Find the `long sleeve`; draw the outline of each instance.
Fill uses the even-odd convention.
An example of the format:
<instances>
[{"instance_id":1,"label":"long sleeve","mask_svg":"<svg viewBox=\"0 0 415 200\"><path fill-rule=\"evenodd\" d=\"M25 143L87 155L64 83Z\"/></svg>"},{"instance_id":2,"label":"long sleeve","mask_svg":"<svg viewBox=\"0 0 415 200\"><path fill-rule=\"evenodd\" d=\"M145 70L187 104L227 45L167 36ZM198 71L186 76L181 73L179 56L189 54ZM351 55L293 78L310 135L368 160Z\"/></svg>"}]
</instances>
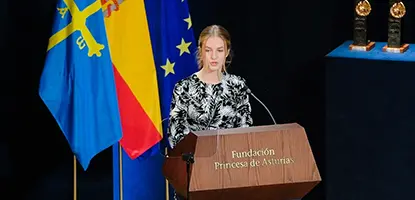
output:
<instances>
[{"instance_id":1,"label":"long sleeve","mask_svg":"<svg viewBox=\"0 0 415 200\"><path fill-rule=\"evenodd\" d=\"M183 87L176 85L174 88L172 98L170 112L169 121L169 125L167 131L169 143L170 147L173 148L179 142L190 132L188 127L186 118L187 114L187 103L184 97Z\"/></svg>"},{"instance_id":2,"label":"long sleeve","mask_svg":"<svg viewBox=\"0 0 415 200\"><path fill-rule=\"evenodd\" d=\"M249 100L250 100L249 95L246 91L242 91L240 95L241 95L237 105L236 114L237 119L238 117L237 123L237 127L247 127L252 126L253 122L253 120L251 114L251 106Z\"/></svg>"}]
</instances>

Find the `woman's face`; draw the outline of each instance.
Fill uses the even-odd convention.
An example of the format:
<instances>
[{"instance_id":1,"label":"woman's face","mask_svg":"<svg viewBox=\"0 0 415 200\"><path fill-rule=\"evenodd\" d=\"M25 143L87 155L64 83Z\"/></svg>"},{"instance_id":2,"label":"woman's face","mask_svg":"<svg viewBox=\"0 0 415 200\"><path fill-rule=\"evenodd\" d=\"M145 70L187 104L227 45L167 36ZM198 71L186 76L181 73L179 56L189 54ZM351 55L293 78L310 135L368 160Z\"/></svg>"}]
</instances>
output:
<instances>
[{"instance_id":1,"label":"woman's face","mask_svg":"<svg viewBox=\"0 0 415 200\"><path fill-rule=\"evenodd\" d=\"M219 37L214 36L216 37L209 37L206 42L205 44L204 55L204 66L209 68L209 70L214 71L220 71L224 65L226 57L226 51L224 41Z\"/></svg>"}]
</instances>

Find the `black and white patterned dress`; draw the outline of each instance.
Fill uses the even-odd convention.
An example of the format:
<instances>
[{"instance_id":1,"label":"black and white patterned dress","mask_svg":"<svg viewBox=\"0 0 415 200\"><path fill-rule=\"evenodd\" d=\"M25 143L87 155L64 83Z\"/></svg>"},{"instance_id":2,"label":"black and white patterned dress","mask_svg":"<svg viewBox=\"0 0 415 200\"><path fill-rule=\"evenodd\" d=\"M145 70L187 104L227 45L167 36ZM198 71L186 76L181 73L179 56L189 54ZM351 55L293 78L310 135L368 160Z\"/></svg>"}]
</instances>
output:
<instances>
[{"instance_id":1,"label":"black and white patterned dress","mask_svg":"<svg viewBox=\"0 0 415 200\"><path fill-rule=\"evenodd\" d=\"M169 125L167 132L170 145L172 149L178 143L190 132L209 129L222 129L252 126L253 121L251 115L251 107L249 101L249 96L244 79L238 76L226 73L223 73L221 82L217 84L208 84L202 81L194 74L177 82L174 88L171 105ZM175 194L173 199L177 200L185 199Z\"/></svg>"},{"instance_id":2,"label":"black and white patterned dress","mask_svg":"<svg viewBox=\"0 0 415 200\"><path fill-rule=\"evenodd\" d=\"M251 107L249 101L249 96L244 78L228 73L223 73L221 82L217 84L208 84L200 80L195 73L190 76L177 82L174 88L171 105L169 124L167 133L170 145L172 148L186 136L191 131L197 131L209 129L222 129L252 126L253 121L251 115Z\"/></svg>"}]
</instances>

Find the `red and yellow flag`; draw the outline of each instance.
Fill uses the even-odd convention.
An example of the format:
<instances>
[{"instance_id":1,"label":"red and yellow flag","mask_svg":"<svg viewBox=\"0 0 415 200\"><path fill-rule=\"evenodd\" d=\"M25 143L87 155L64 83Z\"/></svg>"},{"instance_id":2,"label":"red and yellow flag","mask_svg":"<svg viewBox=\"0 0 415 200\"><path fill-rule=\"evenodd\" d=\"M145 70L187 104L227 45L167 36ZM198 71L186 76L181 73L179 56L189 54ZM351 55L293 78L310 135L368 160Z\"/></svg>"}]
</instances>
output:
<instances>
[{"instance_id":1,"label":"red and yellow flag","mask_svg":"<svg viewBox=\"0 0 415 200\"><path fill-rule=\"evenodd\" d=\"M106 28L110 49L111 58L114 66L116 86L117 90L122 127L123 136L120 143L131 159L135 159L150 148L159 142L162 138L162 129L157 77L146 14L143 0L124 0L120 6L116 1L106 0L102 0L103 9L106 16L105 19ZM121 5L123 9L118 9Z\"/></svg>"}]
</instances>

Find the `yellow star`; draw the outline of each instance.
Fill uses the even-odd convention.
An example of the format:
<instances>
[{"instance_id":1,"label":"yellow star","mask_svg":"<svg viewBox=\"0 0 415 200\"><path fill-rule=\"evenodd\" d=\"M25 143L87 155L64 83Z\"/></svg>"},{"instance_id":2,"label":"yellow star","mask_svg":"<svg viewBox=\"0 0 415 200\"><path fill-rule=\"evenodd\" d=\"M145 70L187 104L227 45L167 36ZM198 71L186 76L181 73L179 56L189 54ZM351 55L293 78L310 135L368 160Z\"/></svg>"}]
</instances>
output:
<instances>
[{"instance_id":1,"label":"yellow star","mask_svg":"<svg viewBox=\"0 0 415 200\"><path fill-rule=\"evenodd\" d=\"M165 77L170 73L175 74L174 69L174 65L175 65L174 61L173 63L170 63L169 59L167 59L166 64L160 67L165 70Z\"/></svg>"},{"instance_id":2,"label":"yellow star","mask_svg":"<svg viewBox=\"0 0 415 200\"><path fill-rule=\"evenodd\" d=\"M188 30L191 28L192 24L191 17L189 13L189 17L184 19L184 21L188 23Z\"/></svg>"},{"instance_id":3,"label":"yellow star","mask_svg":"<svg viewBox=\"0 0 415 200\"><path fill-rule=\"evenodd\" d=\"M181 40L181 44L180 44L176 46L180 51L180 56L185 52L190 54L189 47L191 44L191 42L186 43L183 38Z\"/></svg>"}]
</instances>

